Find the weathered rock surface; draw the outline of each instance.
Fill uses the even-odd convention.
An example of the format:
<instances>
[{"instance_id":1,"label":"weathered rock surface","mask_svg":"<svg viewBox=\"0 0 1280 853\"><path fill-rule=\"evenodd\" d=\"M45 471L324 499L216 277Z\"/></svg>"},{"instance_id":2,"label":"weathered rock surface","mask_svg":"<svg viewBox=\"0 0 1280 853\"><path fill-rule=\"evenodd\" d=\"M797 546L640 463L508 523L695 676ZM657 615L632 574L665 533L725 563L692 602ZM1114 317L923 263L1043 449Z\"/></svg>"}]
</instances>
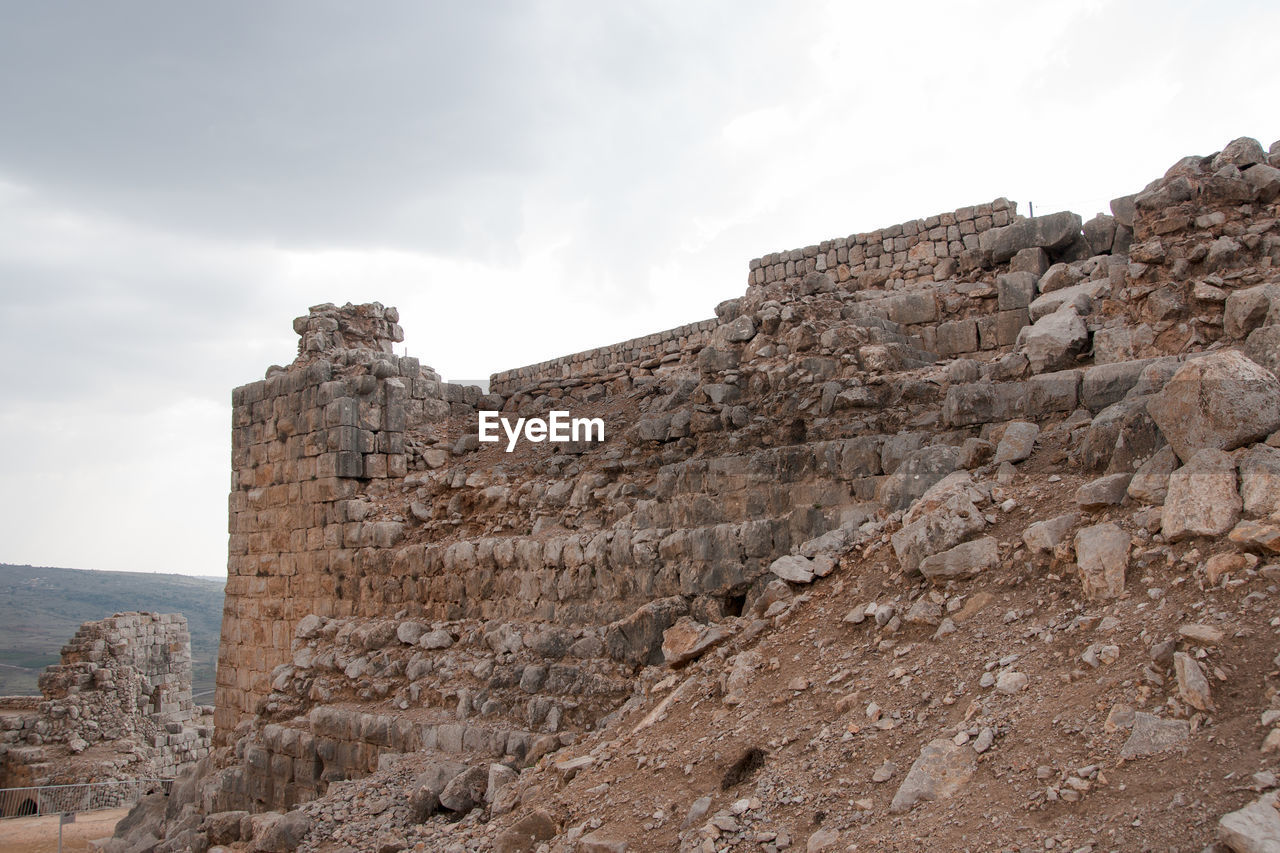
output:
<instances>
[{"instance_id":1,"label":"weathered rock surface","mask_svg":"<svg viewBox=\"0 0 1280 853\"><path fill-rule=\"evenodd\" d=\"M1242 504L1236 485L1236 469L1232 459L1225 451L1209 449L1200 451L1191 457L1187 464L1170 474L1162 521L1162 532L1171 542L1196 536L1219 536L1230 531L1239 518Z\"/></svg>"},{"instance_id":2,"label":"weathered rock surface","mask_svg":"<svg viewBox=\"0 0 1280 853\"><path fill-rule=\"evenodd\" d=\"M1280 850L1280 795L1272 790L1240 809L1226 814L1218 821L1218 839L1235 853L1275 853Z\"/></svg>"},{"instance_id":3,"label":"weathered rock surface","mask_svg":"<svg viewBox=\"0 0 1280 853\"><path fill-rule=\"evenodd\" d=\"M457 814L464 814L484 803L489 779L488 767L476 766L467 769L452 778L440 793L439 800L441 807Z\"/></svg>"},{"instance_id":4,"label":"weathered rock surface","mask_svg":"<svg viewBox=\"0 0 1280 853\"><path fill-rule=\"evenodd\" d=\"M1106 522L1081 529L1075 536L1075 548L1085 594L1088 598L1116 598L1123 593L1125 586L1125 575L1129 560L1130 536L1114 523Z\"/></svg>"},{"instance_id":5,"label":"weathered rock surface","mask_svg":"<svg viewBox=\"0 0 1280 853\"><path fill-rule=\"evenodd\" d=\"M1190 730L1188 722L1184 720L1167 720L1142 711L1135 712L1132 733L1121 748L1121 757L1127 759L1156 754L1183 746L1189 738Z\"/></svg>"},{"instance_id":6,"label":"weathered rock surface","mask_svg":"<svg viewBox=\"0 0 1280 853\"><path fill-rule=\"evenodd\" d=\"M1280 523L1273 523L1245 520L1236 525L1229 534L1229 540L1246 549L1258 551L1265 554L1273 554L1280 553Z\"/></svg>"},{"instance_id":7,"label":"weathered rock surface","mask_svg":"<svg viewBox=\"0 0 1280 853\"><path fill-rule=\"evenodd\" d=\"M999 552L997 540L991 537L982 537L972 541L962 543L942 552L930 555L922 560L919 565L920 572L932 580L940 581L952 578L970 577L999 564Z\"/></svg>"},{"instance_id":8,"label":"weathered rock surface","mask_svg":"<svg viewBox=\"0 0 1280 853\"><path fill-rule=\"evenodd\" d=\"M835 562L829 555L819 554L811 558L800 555L785 555L774 560L770 566L770 571L778 577L791 582L805 584L809 583L816 577L824 577L834 569Z\"/></svg>"},{"instance_id":9,"label":"weathered rock surface","mask_svg":"<svg viewBox=\"0 0 1280 853\"><path fill-rule=\"evenodd\" d=\"M1040 433L1040 427L1036 424L1024 421L1012 421L1007 425L1001 438L996 448L994 460L996 464L1004 462L1020 462L1030 457L1034 449L1035 442Z\"/></svg>"},{"instance_id":10,"label":"weathered rock surface","mask_svg":"<svg viewBox=\"0 0 1280 853\"><path fill-rule=\"evenodd\" d=\"M929 488L959 467L959 447L941 445L923 448L908 455L898 466L877 488L876 500L889 510L905 509L924 494Z\"/></svg>"},{"instance_id":11,"label":"weathered rock surface","mask_svg":"<svg viewBox=\"0 0 1280 853\"><path fill-rule=\"evenodd\" d=\"M1128 487L1132 478L1128 473L1118 473L1105 476L1085 484L1076 491L1075 498L1076 503L1085 509L1099 509L1109 506L1115 506L1121 504L1127 493Z\"/></svg>"},{"instance_id":12,"label":"weathered rock surface","mask_svg":"<svg viewBox=\"0 0 1280 853\"><path fill-rule=\"evenodd\" d=\"M532 853L540 842L548 841L555 837L558 831L556 823L548 813L540 809L535 809L497 837L494 843L494 853Z\"/></svg>"},{"instance_id":13,"label":"weathered rock surface","mask_svg":"<svg viewBox=\"0 0 1280 853\"><path fill-rule=\"evenodd\" d=\"M311 827L312 820L308 814L295 810L282 815L270 815L273 819L267 822L260 831L255 832L250 849L264 853L292 853L299 845Z\"/></svg>"},{"instance_id":14,"label":"weathered rock surface","mask_svg":"<svg viewBox=\"0 0 1280 853\"><path fill-rule=\"evenodd\" d=\"M913 764L893 798L889 810L894 813L907 812L920 801L936 801L950 797L971 778L976 769L976 758L973 749L967 745L959 746L947 739L936 739L925 745L920 755Z\"/></svg>"},{"instance_id":15,"label":"weathered rock surface","mask_svg":"<svg viewBox=\"0 0 1280 853\"><path fill-rule=\"evenodd\" d=\"M1081 316L1074 305L1068 304L1040 318L1031 326L1025 327L1019 332L1016 349L1027 357L1032 373L1036 374L1065 369L1075 365L1077 357L1088 345L1088 330Z\"/></svg>"},{"instance_id":16,"label":"weathered rock surface","mask_svg":"<svg viewBox=\"0 0 1280 853\"><path fill-rule=\"evenodd\" d=\"M1129 497L1141 502L1154 505L1164 504L1168 489L1169 478L1178 465L1178 459L1171 447L1165 446L1159 450L1138 469L1130 480L1126 490Z\"/></svg>"},{"instance_id":17,"label":"weathered rock surface","mask_svg":"<svg viewBox=\"0 0 1280 853\"><path fill-rule=\"evenodd\" d=\"M1089 280L1044 291L1034 300L1028 308L1029 315L1033 323L1038 323L1041 319L1068 308L1074 308L1079 316L1086 316L1093 312L1096 302L1104 297L1109 290L1108 282L1100 280ZM1047 279L1052 278L1053 270L1046 274Z\"/></svg>"},{"instance_id":18,"label":"weathered rock surface","mask_svg":"<svg viewBox=\"0 0 1280 853\"><path fill-rule=\"evenodd\" d=\"M936 509L902 528L892 535L891 541L895 553L902 566L909 571L917 571L925 558L958 545L970 535L983 529L986 523L973 501L962 495L954 495Z\"/></svg>"},{"instance_id":19,"label":"weathered rock surface","mask_svg":"<svg viewBox=\"0 0 1280 853\"><path fill-rule=\"evenodd\" d=\"M1280 511L1280 448L1259 444L1240 454L1237 459L1237 465L1240 475L1240 494L1245 514L1256 517L1270 516Z\"/></svg>"},{"instance_id":20,"label":"weathered rock surface","mask_svg":"<svg viewBox=\"0 0 1280 853\"><path fill-rule=\"evenodd\" d=\"M604 637L605 647L611 657L636 663L662 664L661 644L664 632L680 618L688 613L689 606L683 597L674 596L651 602L638 609L635 613L608 626Z\"/></svg>"},{"instance_id":21,"label":"weathered rock surface","mask_svg":"<svg viewBox=\"0 0 1280 853\"><path fill-rule=\"evenodd\" d=\"M1226 298L1224 312L1224 329L1229 336L1242 340L1248 337L1250 333L1264 323L1273 305L1280 304L1280 285L1272 284L1264 284L1231 292Z\"/></svg>"},{"instance_id":22,"label":"weathered rock surface","mask_svg":"<svg viewBox=\"0 0 1280 853\"><path fill-rule=\"evenodd\" d=\"M1195 709L1208 712L1213 710L1209 684L1199 664L1189 654L1178 652L1173 656L1179 696Z\"/></svg>"},{"instance_id":23,"label":"weathered rock surface","mask_svg":"<svg viewBox=\"0 0 1280 853\"><path fill-rule=\"evenodd\" d=\"M992 229L980 235L980 250L989 253L996 263L1007 261L1020 251L1031 248L1041 248L1051 253L1059 251L1071 245L1081 235L1082 221L1078 214L1065 211L1043 216L1025 219L1005 227Z\"/></svg>"},{"instance_id":24,"label":"weathered rock surface","mask_svg":"<svg viewBox=\"0 0 1280 853\"><path fill-rule=\"evenodd\" d=\"M1230 450L1262 439L1280 427L1280 381L1271 373L1235 350L1224 350L1188 361L1173 376L1167 384L1147 402L1148 411L1178 456L1185 462L1198 451L1205 448Z\"/></svg>"},{"instance_id":25,"label":"weathered rock surface","mask_svg":"<svg viewBox=\"0 0 1280 853\"><path fill-rule=\"evenodd\" d=\"M1075 526L1079 519L1079 514L1074 512L1061 515L1031 524L1023 533L1023 541L1032 552L1051 553L1061 542L1065 541L1067 535Z\"/></svg>"},{"instance_id":26,"label":"weathered rock surface","mask_svg":"<svg viewBox=\"0 0 1280 853\"><path fill-rule=\"evenodd\" d=\"M1035 297L1037 283L1041 275L1030 270L1022 271L1011 270L1010 272L997 276L996 282L997 294L997 306L1001 311L1005 311L1026 308Z\"/></svg>"},{"instance_id":27,"label":"weathered rock surface","mask_svg":"<svg viewBox=\"0 0 1280 853\"><path fill-rule=\"evenodd\" d=\"M1255 329L1249 335L1243 348L1246 356L1256 363L1270 371L1275 375L1280 376L1280 323Z\"/></svg>"},{"instance_id":28,"label":"weathered rock surface","mask_svg":"<svg viewBox=\"0 0 1280 853\"><path fill-rule=\"evenodd\" d=\"M454 761L440 761L433 764L415 779L409 793L410 804L416 821L421 822L439 809L441 795L448 783L468 769L466 764Z\"/></svg>"},{"instance_id":29,"label":"weathered rock surface","mask_svg":"<svg viewBox=\"0 0 1280 853\"><path fill-rule=\"evenodd\" d=\"M671 627L664 632L662 650L666 662L669 666L677 667L697 658L729 637L733 631L724 624L704 625L687 616L683 616Z\"/></svg>"}]
</instances>

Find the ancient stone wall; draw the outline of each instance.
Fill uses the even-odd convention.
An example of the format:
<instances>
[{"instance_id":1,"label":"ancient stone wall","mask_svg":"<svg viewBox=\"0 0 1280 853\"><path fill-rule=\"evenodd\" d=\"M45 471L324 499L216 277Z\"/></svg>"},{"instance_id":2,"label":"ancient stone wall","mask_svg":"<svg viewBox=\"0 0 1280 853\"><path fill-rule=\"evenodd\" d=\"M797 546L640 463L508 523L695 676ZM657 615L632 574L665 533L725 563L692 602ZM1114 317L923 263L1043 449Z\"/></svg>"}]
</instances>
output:
<instances>
[{"instance_id":1,"label":"ancient stone wall","mask_svg":"<svg viewBox=\"0 0 1280 853\"><path fill-rule=\"evenodd\" d=\"M267 694L270 670L287 659L294 625L305 614L346 615L354 612L363 576L388 565L403 525L393 521L364 524L368 504L354 499L372 484L405 478L411 463L421 464L423 448L406 444L406 426L436 423L461 412L474 412L481 399L477 391L441 383L439 375L413 358L393 356L391 343L402 339L396 309L375 304L315 307L293 324L301 336L298 359L287 368L271 368L266 378L233 390L232 487L229 502L229 561L216 697L218 731L227 733L252 710L255 699Z\"/></svg>"},{"instance_id":2,"label":"ancient stone wall","mask_svg":"<svg viewBox=\"0 0 1280 853\"><path fill-rule=\"evenodd\" d=\"M718 324L718 319L712 318L607 346L560 357L536 364L498 372L491 376L490 392L506 396L522 388L548 381L574 380L589 377L596 379L626 372L631 366L652 366L678 360L684 355L695 353L707 340Z\"/></svg>"},{"instance_id":3,"label":"ancient stone wall","mask_svg":"<svg viewBox=\"0 0 1280 853\"><path fill-rule=\"evenodd\" d=\"M600 790L660 777L657 744L618 750L618 742L659 724L672 707L714 705L699 738L717 769L699 778L676 758L668 780L713 787L732 755L719 746L756 718L752 743L768 743L801 694L814 700L793 744L845 712L862 719L866 685L899 684L902 714L873 712L841 738L900 729L911 751L925 716L974 688L1013 698L1032 676L980 661L1043 630L1081 648L1098 622L1067 592L1077 574L1085 599L1185 597L1173 608L1136 607L1167 620L1149 639L1170 635L1192 588L1166 544L1202 536L1186 564L1202 559L1199 547L1280 552L1276 489L1280 386L1273 374L1280 309L1280 175L1257 145L1241 139L1215 157L1190 159L1089 223L1067 211L1023 220L1003 201L765 259L696 341L657 337L494 376L495 395L441 384L430 370L392 353L399 316L380 305L318 306L294 324L303 338L298 361L237 392L230 575L219 686L220 766L207 781L204 805L240 827L245 813L329 799L293 814L345 817L355 789L379 822L419 826L437 804L458 815L481 806L490 820L531 799L512 780L531 763L557 797L583 769L623 761L583 793L592 815L601 809ZM606 442L510 453L475 440L476 406L530 416L566 406L610 420ZM413 766L449 772L454 792L488 778L464 804L405 771L392 798L335 782ZM970 686L939 683L927 709L908 665L953 677L932 655L951 652L960 629L983 643L958 653ZM1215 553L1207 584L1229 589L1257 555ZM1026 634L1024 607L1050 590L1064 614ZM1158 562L1179 573L1167 587L1124 588ZM1168 665L1147 683L1168 690L1159 713L1182 717ZM797 654L778 654L772 640L747 648L770 631L791 632ZM315 829L323 843L367 843L356 830L337 836ZM547 750L585 742L577 757L545 760ZM1123 620L1136 648L1149 634L1142 620ZM797 763L774 756L776 779L792 779ZM1232 424L1205 424L1205 414L1230 409ZM1041 680L1076 663L1056 654ZM1079 657L1090 668L1102 664L1096 642ZM722 707L752 709L732 728ZM1200 502L1200 482L1213 484L1214 500ZM641 722L612 725L645 708Z\"/></svg>"},{"instance_id":4,"label":"ancient stone wall","mask_svg":"<svg viewBox=\"0 0 1280 853\"><path fill-rule=\"evenodd\" d=\"M38 679L43 698L11 697L0 701L0 784L7 787L144 776L173 777L180 770L208 754L213 729L202 721L191 695L191 649L186 620L181 614L121 613L107 619L84 624L62 651L62 663L51 666Z\"/></svg>"},{"instance_id":5,"label":"ancient stone wall","mask_svg":"<svg viewBox=\"0 0 1280 853\"><path fill-rule=\"evenodd\" d=\"M993 228L1005 226L1016 220L1016 203L1000 197L994 201L866 232L828 240L807 247L770 253L749 262L748 284L760 285L786 281L798 281L811 272L829 272L838 284L867 275L876 282L899 286L922 279L941 280L957 272L962 258L980 254L980 234Z\"/></svg>"},{"instance_id":6,"label":"ancient stone wall","mask_svg":"<svg viewBox=\"0 0 1280 853\"><path fill-rule=\"evenodd\" d=\"M1239 179L1220 190L1209 184L1181 218L1158 220L1148 194L1116 199L1113 215L1085 222L1067 211L1024 220L1005 199L757 260L744 295L717 306L717 320L493 376L494 394L442 385L434 372L390 353L399 315L381 306L318 306L294 324L304 339L298 361L236 391L230 575L219 674L219 736L224 739L270 695L302 617L552 620L571 626L623 621L649 601L670 597L733 607L760 595L770 562L816 538L868 519L867 502L899 510L917 496L920 467L954 468L963 444L1009 418L1087 410L1095 415L1130 393L1151 364L1141 359L1177 349L1156 336L1191 327L1166 307L1145 350L1134 340L1120 348L1120 332L1142 327L1118 315L1190 297L1147 286L1179 228L1221 228L1238 267L1248 253L1269 253L1272 237L1235 227L1248 183ZM532 415L567 398L578 404L639 400L623 427L624 439L589 454L581 447L514 472L502 454L475 457L474 410L480 406ZM1182 280L1193 263L1217 270L1212 249L1167 271ZM1178 345L1194 348L1215 340L1211 316L1201 337ZM1225 272L1253 285L1258 273ZM941 359L956 359L942 374L932 367ZM456 435L430 429L445 420Z\"/></svg>"}]
</instances>

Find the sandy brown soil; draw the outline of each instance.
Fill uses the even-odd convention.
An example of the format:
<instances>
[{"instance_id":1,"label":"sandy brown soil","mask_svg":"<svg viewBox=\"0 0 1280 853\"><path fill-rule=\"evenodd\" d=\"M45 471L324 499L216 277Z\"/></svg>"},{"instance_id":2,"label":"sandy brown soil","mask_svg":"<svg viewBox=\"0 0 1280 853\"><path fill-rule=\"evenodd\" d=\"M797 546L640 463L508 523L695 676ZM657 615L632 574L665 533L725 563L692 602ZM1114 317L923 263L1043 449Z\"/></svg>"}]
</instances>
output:
<instances>
[{"instance_id":1,"label":"sandy brown soil","mask_svg":"<svg viewBox=\"0 0 1280 853\"><path fill-rule=\"evenodd\" d=\"M45 816L0 821L0 853L54 853L58 850L59 820L58 816ZM117 823L128 813L128 809L114 809L78 814L74 823L62 827L63 851L89 851L88 841L111 836Z\"/></svg>"}]
</instances>

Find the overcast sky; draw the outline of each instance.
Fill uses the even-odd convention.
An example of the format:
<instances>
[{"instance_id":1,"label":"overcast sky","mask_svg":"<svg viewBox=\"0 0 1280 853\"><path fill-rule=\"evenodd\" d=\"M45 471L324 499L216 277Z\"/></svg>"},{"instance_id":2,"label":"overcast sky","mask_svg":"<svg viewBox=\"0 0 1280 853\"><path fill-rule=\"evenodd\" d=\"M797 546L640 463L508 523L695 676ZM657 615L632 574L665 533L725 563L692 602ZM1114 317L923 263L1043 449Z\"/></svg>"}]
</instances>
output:
<instances>
[{"instance_id":1,"label":"overcast sky","mask_svg":"<svg viewBox=\"0 0 1280 853\"><path fill-rule=\"evenodd\" d=\"M217 575L225 572L231 390L296 354L291 319L314 303L376 300L400 307L407 351L449 378L470 378L709 317L716 302L742 294L750 258L1005 196L1042 213L1069 208L1088 217L1157 176L1184 154L1211 154L1239 135L1280 139L1280 77L1274 71L1280 8L1275 3L1079 2L639 2L88 2L4 0L0 5L0 373L0 446L4 446L0 562Z\"/></svg>"}]
</instances>

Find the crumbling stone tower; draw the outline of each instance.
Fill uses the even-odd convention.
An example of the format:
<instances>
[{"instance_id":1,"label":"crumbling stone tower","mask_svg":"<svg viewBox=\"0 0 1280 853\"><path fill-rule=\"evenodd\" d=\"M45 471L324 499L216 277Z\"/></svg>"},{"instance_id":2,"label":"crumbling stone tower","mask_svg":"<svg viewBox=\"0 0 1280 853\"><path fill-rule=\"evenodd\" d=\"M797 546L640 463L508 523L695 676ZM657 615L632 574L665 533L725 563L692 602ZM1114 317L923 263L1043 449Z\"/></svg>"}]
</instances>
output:
<instances>
[{"instance_id":1,"label":"crumbling stone tower","mask_svg":"<svg viewBox=\"0 0 1280 853\"><path fill-rule=\"evenodd\" d=\"M404 340L396 309L374 304L352 306L317 305L293 323L300 337L298 358L286 368L272 367L266 378L233 391L232 484L229 502L230 532L228 575L216 690L216 724L223 744L238 722L254 711L255 701L269 693L270 670L288 659L294 624L305 614L349 615L361 593L362 579L374 562L390 558L387 549L400 534L397 523L361 526L363 504L351 499L374 482L406 476L405 423L409 413L438 419L448 413L437 374L413 358L393 356L392 343Z\"/></svg>"},{"instance_id":2,"label":"crumbling stone tower","mask_svg":"<svg viewBox=\"0 0 1280 853\"><path fill-rule=\"evenodd\" d=\"M190 636L182 614L130 613L83 624L61 652L61 663L48 667L38 679L42 697L0 697L0 788L153 776L172 777L185 767L208 754L212 733L193 702Z\"/></svg>"}]
</instances>

